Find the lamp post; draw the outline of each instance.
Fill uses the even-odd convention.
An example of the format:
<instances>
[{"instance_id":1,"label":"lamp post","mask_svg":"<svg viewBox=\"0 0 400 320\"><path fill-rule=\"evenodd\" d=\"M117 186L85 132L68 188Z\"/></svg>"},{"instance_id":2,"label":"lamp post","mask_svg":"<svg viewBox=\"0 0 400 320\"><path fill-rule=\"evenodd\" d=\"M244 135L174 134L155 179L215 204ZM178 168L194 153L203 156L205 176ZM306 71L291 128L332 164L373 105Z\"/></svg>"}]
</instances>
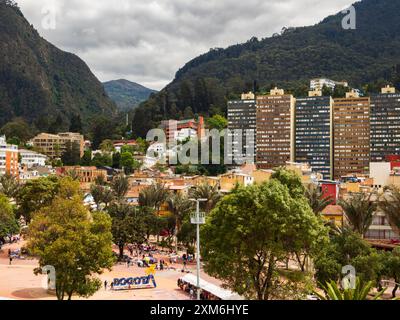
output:
<instances>
[{"instance_id":1,"label":"lamp post","mask_svg":"<svg viewBox=\"0 0 400 320\"><path fill-rule=\"evenodd\" d=\"M190 199L191 201L196 202L196 212L191 218L191 223L196 225L197 243L197 274L197 300L200 300L200 226L201 224L205 224L205 213L200 213L200 202L206 202L209 200L205 199Z\"/></svg>"}]
</instances>

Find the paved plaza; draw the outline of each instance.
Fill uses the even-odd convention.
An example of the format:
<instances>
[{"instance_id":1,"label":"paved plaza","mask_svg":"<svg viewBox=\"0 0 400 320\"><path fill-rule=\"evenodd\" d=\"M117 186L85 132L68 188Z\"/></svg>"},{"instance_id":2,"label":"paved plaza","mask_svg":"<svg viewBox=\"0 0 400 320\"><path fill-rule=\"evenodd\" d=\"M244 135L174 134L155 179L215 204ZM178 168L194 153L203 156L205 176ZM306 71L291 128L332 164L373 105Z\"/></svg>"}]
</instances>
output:
<instances>
[{"instance_id":1,"label":"paved plaza","mask_svg":"<svg viewBox=\"0 0 400 320\"><path fill-rule=\"evenodd\" d=\"M8 252L9 249L14 250L21 247L22 242L16 244L4 245L0 253L0 297L4 298L22 300L56 300L55 296L49 294L42 284L46 277L39 275L34 275L33 270L38 264L36 259L25 259L27 260L14 259L11 266L9 265ZM171 266L177 270L156 271L155 277L158 288L150 289L140 289L128 291L114 291L103 287L93 296L88 300L190 300L189 296L177 287L177 280L184 275L181 264L175 264ZM110 285L114 278L118 278L137 277L146 275L145 268L140 268L136 266L127 267L125 263L115 265L111 271L106 270L103 274L99 276L103 283L106 279ZM219 281L202 273L202 278L215 284L220 285ZM188 271L195 273L195 266L188 266ZM73 297L74 300L85 298Z\"/></svg>"}]
</instances>

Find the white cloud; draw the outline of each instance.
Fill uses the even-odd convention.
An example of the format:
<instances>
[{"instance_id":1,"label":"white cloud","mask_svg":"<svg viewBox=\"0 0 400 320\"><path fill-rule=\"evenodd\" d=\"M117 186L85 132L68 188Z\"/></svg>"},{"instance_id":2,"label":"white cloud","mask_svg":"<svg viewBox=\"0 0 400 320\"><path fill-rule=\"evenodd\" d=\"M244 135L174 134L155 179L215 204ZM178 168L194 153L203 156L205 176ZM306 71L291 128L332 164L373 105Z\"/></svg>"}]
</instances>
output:
<instances>
[{"instance_id":1,"label":"white cloud","mask_svg":"<svg viewBox=\"0 0 400 320\"><path fill-rule=\"evenodd\" d=\"M191 59L207 51L213 47L224 47L234 44L244 42L254 36L261 38L270 36L284 27L309 25L317 23L328 15L336 13L353 1L347 0L251 0L244 1L229 0L94 0L17 0L24 14L42 36L62 49L75 53L82 58L102 81L125 78L159 90L172 80L176 71ZM46 31L42 26L43 15L41 10L47 6L56 8L56 29Z\"/></svg>"}]
</instances>

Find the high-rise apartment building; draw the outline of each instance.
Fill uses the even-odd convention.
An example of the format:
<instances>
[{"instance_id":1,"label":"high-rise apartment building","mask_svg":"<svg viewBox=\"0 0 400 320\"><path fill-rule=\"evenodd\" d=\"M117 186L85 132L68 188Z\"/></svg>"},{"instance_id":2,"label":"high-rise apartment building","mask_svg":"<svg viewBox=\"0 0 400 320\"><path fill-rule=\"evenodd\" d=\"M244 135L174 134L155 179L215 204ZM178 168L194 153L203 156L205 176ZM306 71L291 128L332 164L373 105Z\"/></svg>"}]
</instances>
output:
<instances>
[{"instance_id":1,"label":"high-rise apartment building","mask_svg":"<svg viewBox=\"0 0 400 320\"><path fill-rule=\"evenodd\" d=\"M308 163L314 172L318 172L322 174L325 179L332 179L332 146L333 142L332 127L332 111L333 101L331 97L322 96L322 92L318 90L309 92L309 97L301 98L296 98L295 115L295 162L304 163Z\"/></svg>"},{"instance_id":2,"label":"high-rise apartment building","mask_svg":"<svg viewBox=\"0 0 400 320\"><path fill-rule=\"evenodd\" d=\"M385 161L386 156L395 155L400 155L400 94L396 93L395 88L387 86L388 87L382 88L381 94L373 95L371 97L371 162L378 162Z\"/></svg>"},{"instance_id":3,"label":"high-rise apartment building","mask_svg":"<svg viewBox=\"0 0 400 320\"><path fill-rule=\"evenodd\" d=\"M80 153L81 158L84 154L84 147L85 143L83 135L78 133L74 133L66 132L68 133L51 134L45 133L41 133L35 137L31 140L31 144L42 153L46 155L51 158L59 158L63 153L66 149L67 143L76 143L79 145Z\"/></svg>"},{"instance_id":4,"label":"high-rise apartment building","mask_svg":"<svg viewBox=\"0 0 400 320\"><path fill-rule=\"evenodd\" d=\"M228 127L232 141L232 146L231 153L227 154L233 158L233 163L239 164L248 163L255 163L255 157L256 121L256 104L255 95L251 92L246 94L242 94L241 100L229 101L227 110L228 116Z\"/></svg>"},{"instance_id":5,"label":"high-rise apartment building","mask_svg":"<svg viewBox=\"0 0 400 320\"><path fill-rule=\"evenodd\" d=\"M18 146L14 145L7 144L5 136L0 136L0 175L9 174L14 176L18 176L19 174L18 157Z\"/></svg>"},{"instance_id":6,"label":"high-rise apartment building","mask_svg":"<svg viewBox=\"0 0 400 320\"><path fill-rule=\"evenodd\" d=\"M256 132L257 166L261 169L272 169L277 167L284 166L286 162L293 161L294 143L294 118L295 100L293 96L284 93L284 90L276 88L270 91L270 95L258 96L256 100L257 104Z\"/></svg>"},{"instance_id":7,"label":"high-rise apartment building","mask_svg":"<svg viewBox=\"0 0 400 320\"><path fill-rule=\"evenodd\" d=\"M334 179L351 174L368 174L369 170L370 156L370 97L360 97L358 93L354 90L347 93L345 98L335 99L333 107L334 145L333 153L334 157L333 166L334 164Z\"/></svg>"}]
</instances>

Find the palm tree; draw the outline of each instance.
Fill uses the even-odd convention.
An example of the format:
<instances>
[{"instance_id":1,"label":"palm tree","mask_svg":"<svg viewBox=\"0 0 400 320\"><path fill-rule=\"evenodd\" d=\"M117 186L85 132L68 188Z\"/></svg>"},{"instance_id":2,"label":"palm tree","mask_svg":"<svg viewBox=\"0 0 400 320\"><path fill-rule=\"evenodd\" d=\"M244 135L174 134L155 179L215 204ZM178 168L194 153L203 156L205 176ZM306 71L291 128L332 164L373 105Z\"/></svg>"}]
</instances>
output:
<instances>
[{"instance_id":1,"label":"palm tree","mask_svg":"<svg viewBox=\"0 0 400 320\"><path fill-rule=\"evenodd\" d=\"M157 214L159 214L160 208L163 203L167 200L169 194L167 189L166 189L164 184L160 183L155 183L141 191L139 195L139 202L140 206L149 207L149 208L153 208L156 210Z\"/></svg>"},{"instance_id":2,"label":"palm tree","mask_svg":"<svg viewBox=\"0 0 400 320\"><path fill-rule=\"evenodd\" d=\"M7 173L7 174L1 176L0 179L0 192L10 198L15 198L20 190L21 186L19 182L14 176Z\"/></svg>"},{"instance_id":3,"label":"palm tree","mask_svg":"<svg viewBox=\"0 0 400 320\"><path fill-rule=\"evenodd\" d=\"M305 195L309 202L311 208L316 215L320 215L323 210L329 205L333 203L333 199L329 197L325 197L317 186L313 184L309 184L305 191Z\"/></svg>"},{"instance_id":4,"label":"palm tree","mask_svg":"<svg viewBox=\"0 0 400 320\"><path fill-rule=\"evenodd\" d=\"M377 209L377 203L371 199L374 193L365 194L367 193L357 193L351 195L349 199L340 201L339 203L342 207L352 227L353 231L357 232L363 237L368 230L372 223L373 215Z\"/></svg>"},{"instance_id":5,"label":"palm tree","mask_svg":"<svg viewBox=\"0 0 400 320\"><path fill-rule=\"evenodd\" d=\"M175 251L178 252L178 241L177 236L180 232L183 221L186 215L190 213L190 212L193 208L193 203L185 196L183 196L179 193L170 197L167 201L169 210L173 215L175 219L175 234L176 240L175 247Z\"/></svg>"},{"instance_id":6,"label":"palm tree","mask_svg":"<svg viewBox=\"0 0 400 320\"><path fill-rule=\"evenodd\" d=\"M387 217L391 226L399 232L400 230L400 188L394 186L390 186L392 187L387 188L385 192L380 199L379 208Z\"/></svg>"},{"instance_id":7,"label":"palm tree","mask_svg":"<svg viewBox=\"0 0 400 320\"><path fill-rule=\"evenodd\" d=\"M323 296L317 292L313 292L322 300L369 300L368 297L374 286L372 281L363 284L358 277L356 280L356 286L354 289L348 288L350 289L343 289L334 281L329 282L325 285L321 285L321 287L324 291L325 295ZM371 300L379 300L386 290L387 289L383 289L383 290L377 293Z\"/></svg>"},{"instance_id":8,"label":"palm tree","mask_svg":"<svg viewBox=\"0 0 400 320\"><path fill-rule=\"evenodd\" d=\"M71 178L72 180L77 181L79 180L79 176L77 170L75 169L71 169L73 170L69 170L67 173L67 176Z\"/></svg>"},{"instance_id":9,"label":"palm tree","mask_svg":"<svg viewBox=\"0 0 400 320\"><path fill-rule=\"evenodd\" d=\"M204 204L204 210L208 213L213 209L221 198L221 195L218 189L218 185L212 186L206 183L204 183L191 190L190 195L190 197L197 199L207 199L207 200Z\"/></svg>"},{"instance_id":10,"label":"palm tree","mask_svg":"<svg viewBox=\"0 0 400 320\"><path fill-rule=\"evenodd\" d=\"M120 174L122 175L119 175L115 176L111 182L111 188L114 192L115 195L118 200L122 200L125 196L129 190L129 182L128 178L124 175Z\"/></svg>"}]
</instances>

